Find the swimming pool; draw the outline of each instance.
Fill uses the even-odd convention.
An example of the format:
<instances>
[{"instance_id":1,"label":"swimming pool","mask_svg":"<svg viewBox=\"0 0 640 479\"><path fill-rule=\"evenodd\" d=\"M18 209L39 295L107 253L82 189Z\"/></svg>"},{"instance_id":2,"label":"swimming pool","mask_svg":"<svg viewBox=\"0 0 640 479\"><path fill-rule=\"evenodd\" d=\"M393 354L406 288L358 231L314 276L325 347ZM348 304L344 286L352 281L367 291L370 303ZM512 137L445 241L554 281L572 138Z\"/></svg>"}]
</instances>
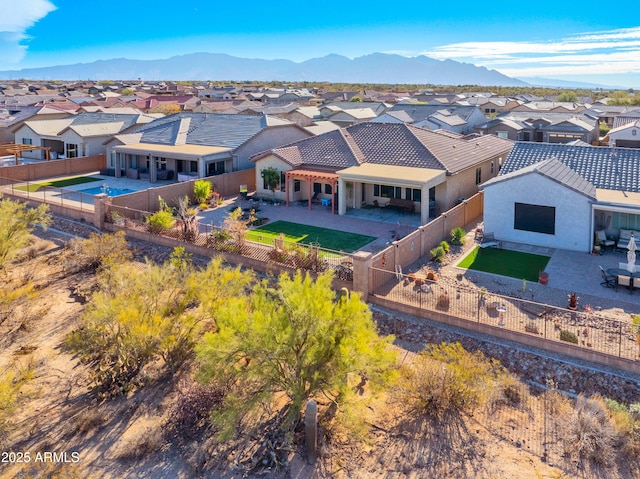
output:
<instances>
[{"instance_id":1,"label":"swimming pool","mask_svg":"<svg viewBox=\"0 0 640 479\"><path fill-rule=\"evenodd\" d=\"M79 192L86 194L95 195L105 193L110 197L122 195L135 192L134 190L113 188L111 187L95 187L87 189L81 190Z\"/></svg>"}]
</instances>

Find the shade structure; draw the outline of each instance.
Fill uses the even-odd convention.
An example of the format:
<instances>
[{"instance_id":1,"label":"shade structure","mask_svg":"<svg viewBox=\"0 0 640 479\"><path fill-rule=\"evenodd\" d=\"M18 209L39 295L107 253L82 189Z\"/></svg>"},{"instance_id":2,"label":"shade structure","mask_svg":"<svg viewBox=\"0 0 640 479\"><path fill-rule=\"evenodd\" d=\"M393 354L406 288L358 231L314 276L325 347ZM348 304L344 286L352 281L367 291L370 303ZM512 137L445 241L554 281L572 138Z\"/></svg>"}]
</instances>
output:
<instances>
[{"instance_id":1,"label":"shade structure","mask_svg":"<svg viewBox=\"0 0 640 479\"><path fill-rule=\"evenodd\" d=\"M633 235L631 235L627 248L628 248L627 259L628 260L627 264L627 268L629 272L634 273L636 270L635 264L636 256L635 252L636 248L636 244L635 239Z\"/></svg>"}]
</instances>

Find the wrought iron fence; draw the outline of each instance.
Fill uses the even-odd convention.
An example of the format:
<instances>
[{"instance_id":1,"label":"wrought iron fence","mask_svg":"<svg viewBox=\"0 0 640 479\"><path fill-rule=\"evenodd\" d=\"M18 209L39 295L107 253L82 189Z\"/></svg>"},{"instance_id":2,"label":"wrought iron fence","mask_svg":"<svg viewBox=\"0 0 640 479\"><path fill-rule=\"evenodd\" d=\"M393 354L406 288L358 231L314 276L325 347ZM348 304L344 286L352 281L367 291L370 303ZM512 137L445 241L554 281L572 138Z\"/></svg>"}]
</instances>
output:
<instances>
[{"instance_id":1,"label":"wrought iron fence","mask_svg":"<svg viewBox=\"0 0 640 479\"><path fill-rule=\"evenodd\" d=\"M82 211L94 211L94 195L68 189L49 186L44 185L42 181L24 181L20 182L5 178L0 178L0 193L6 194L16 198L20 198L68 208L76 209Z\"/></svg>"},{"instance_id":2,"label":"wrought iron fence","mask_svg":"<svg viewBox=\"0 0 640 479\"><path fill-rule=\"evenodd\" d=\"M253 241L246 238L244 232L234 233L224 228L195 221L191 224L177 219L172 227L155 231L156 234L223 252L234 253L266 263L278 264L285 267L320 272L333 270L337 278L349 282L353 282L353 271L352 254L328 249L313 244L302 244L278 238L257 237L258 241ZM105 209L105 222L140 231L151 232L147 220L152 213L108 204Z\"/></svg>"},{"instance_id":3,"label":"wrought iron fence","mask_svg":"<svg viewBox=\"0 0 640 479\"><path fill-rule=\"evenodd\" d=\"M480 323L499 329L509 330L555 342L567 344L617 357L633 360L639 357L640 333L636 325L608 317L590 308L577 311L488 292L482 289L462 287L453 280L442 278L438 281L371 268L370 294L394 302L406 304L423 310L438 311L467 321Z\"/></svg>"}]
</instances>

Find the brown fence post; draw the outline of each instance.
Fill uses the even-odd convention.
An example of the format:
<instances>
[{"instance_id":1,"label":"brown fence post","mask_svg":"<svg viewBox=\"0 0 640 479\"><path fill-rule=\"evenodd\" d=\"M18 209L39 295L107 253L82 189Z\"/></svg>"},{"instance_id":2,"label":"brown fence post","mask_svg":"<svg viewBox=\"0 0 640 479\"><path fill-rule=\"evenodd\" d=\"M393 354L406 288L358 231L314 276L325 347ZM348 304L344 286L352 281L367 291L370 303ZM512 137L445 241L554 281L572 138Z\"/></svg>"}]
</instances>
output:
<instances>
[{"instance_id":1,"label":"brown fence post","mask_svg":"<svg viewBox=\"0 0 640 479\"><path fill-rule=\"evenodd\" d=\"M360 251L352 255L353 263L353 290L359 293L363 301L367 300L370 288L369 281L369 272L372 260L372 253Z\"/></svg>"},{"instance_id":2,"label":"brown fence post","mask_svg":"<svg viewBox=\"0 0 640 479\"><path fill-rule=\"evenodd\" d=\"M94 218L93 222L96 227L101 230L103 229L105 219L106 205L107 195L103 193L94 196Z\"/></svg>"}]
</instances>

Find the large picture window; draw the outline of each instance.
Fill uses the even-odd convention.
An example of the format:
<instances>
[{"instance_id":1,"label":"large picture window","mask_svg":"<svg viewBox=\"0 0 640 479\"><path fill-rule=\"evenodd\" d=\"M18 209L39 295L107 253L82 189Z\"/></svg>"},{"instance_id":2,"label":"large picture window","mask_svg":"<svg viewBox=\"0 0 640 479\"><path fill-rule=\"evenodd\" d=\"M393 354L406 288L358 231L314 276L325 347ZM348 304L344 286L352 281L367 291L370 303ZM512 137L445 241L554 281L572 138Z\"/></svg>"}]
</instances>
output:
<instances>
[{"instance_id":1,"label":"large picture window","mask_svg":"<svg viewBox=\"0 0 640 479\"><path fill-rule=\"evenodd\" d=\"M555 235L555 207L520 203L515 203L514 214L514 229L534 232Z\"/></svg>"}]
</instances>

